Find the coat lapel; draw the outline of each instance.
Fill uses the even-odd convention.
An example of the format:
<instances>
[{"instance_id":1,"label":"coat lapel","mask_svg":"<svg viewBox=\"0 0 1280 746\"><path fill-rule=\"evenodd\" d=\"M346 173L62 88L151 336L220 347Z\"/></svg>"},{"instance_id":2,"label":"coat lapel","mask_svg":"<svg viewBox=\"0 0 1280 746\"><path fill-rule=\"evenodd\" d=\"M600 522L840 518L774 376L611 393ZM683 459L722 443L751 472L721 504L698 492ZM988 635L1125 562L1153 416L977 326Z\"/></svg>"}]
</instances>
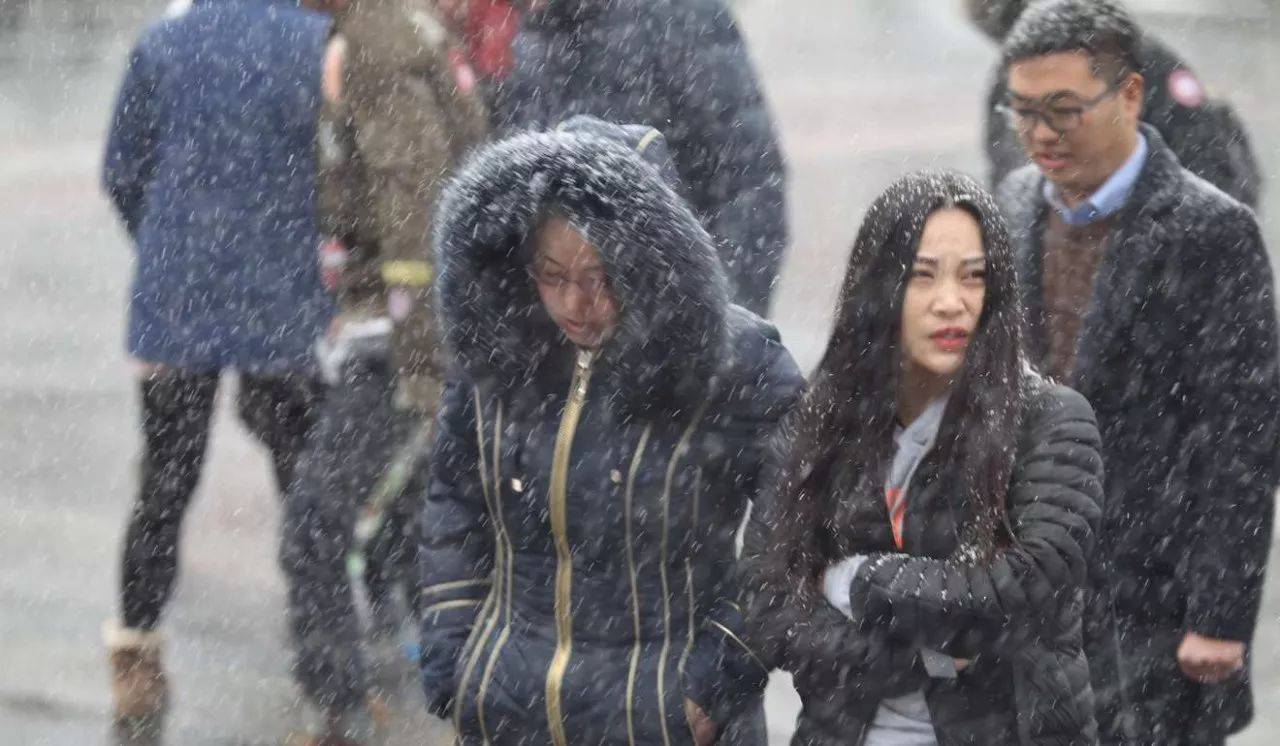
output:
<instances>
[{"instance_id":1,"label":"coat lapel","mask_svg":"<svg viewBox=\"0 0 1280 746\"><path fill-rule=\"evenodd\" d=\"M1151 146L1151 153L1127 204L1118 217L1094 282L1093 299L1085 315L1077 345L1076 364L1069 381L1070 385L1088 396L1095 392L1108 373L1107 356L1126 354L1130 331L1136 315L1146 306L1147 299L1155 288L1154 268L1163 257L1162 250L1170 244L1163 218L1175 202L1181 167L1172 153L1153 130L1145 133Z\"/></svg>"},{"instance_id":2,"label":"coat lapel","mask_svg":"<svg viewBox=\"0 0 1280 746\"><path fill-rule=\"evenodd\" d=\"M1043 289L1043 233L1046 223L1048 205L1043 196L1043 177L1037 176L1015 204L1008 206L1012 240L1016 259L1026 317L1028 353L1039 365L1047 355L1047 336L1045 332Z\"/></svg>"},{"instance_id":3,"label":"coat lapel","mask_svg":"<svg viewBox=\"0 0 1280 746\"><path fill-rule=\"evenodd\" d=\"M1161 257L1160 248L1170 245L1164 218L1176 201L1181 166L1155 130L1145 125L1143 131L1151 152L1126 207L1118 215L1095 279L1091 304L1086 312L1077 341L1076 365L1067 383L1089 397L1100 383L1100 364L1111 350L1123 353L1127 330L1153 288L1153 268ZM1048 352L1043 300L1043 238L1049 206L1043 194L1044 177L1030 180L1028 188L1009 209L1022 284L1028 327L1028 350L1033 359L1042 364Z\"/></svg>"}]
</instances>

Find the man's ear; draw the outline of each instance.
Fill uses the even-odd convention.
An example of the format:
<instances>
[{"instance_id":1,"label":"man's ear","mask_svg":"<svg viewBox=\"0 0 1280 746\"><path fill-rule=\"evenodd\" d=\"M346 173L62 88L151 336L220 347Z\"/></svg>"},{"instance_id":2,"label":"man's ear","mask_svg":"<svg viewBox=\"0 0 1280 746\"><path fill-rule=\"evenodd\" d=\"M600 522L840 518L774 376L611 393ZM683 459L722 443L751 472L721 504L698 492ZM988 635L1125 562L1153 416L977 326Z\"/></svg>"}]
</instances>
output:
<instances>
[{"instance_id":1,"label":"man's ear","mask_svg":"<svg viewBox=\"0 0 1280 746\"><path fill-rule=\"evenodd\" d=\"M1126 105L1134 107L1136 113L1140 118L1145 97L1145 78L1139 73L1135 71L1128 74L1120 86L1119 93Z\"/></svg>"}]
</instances>

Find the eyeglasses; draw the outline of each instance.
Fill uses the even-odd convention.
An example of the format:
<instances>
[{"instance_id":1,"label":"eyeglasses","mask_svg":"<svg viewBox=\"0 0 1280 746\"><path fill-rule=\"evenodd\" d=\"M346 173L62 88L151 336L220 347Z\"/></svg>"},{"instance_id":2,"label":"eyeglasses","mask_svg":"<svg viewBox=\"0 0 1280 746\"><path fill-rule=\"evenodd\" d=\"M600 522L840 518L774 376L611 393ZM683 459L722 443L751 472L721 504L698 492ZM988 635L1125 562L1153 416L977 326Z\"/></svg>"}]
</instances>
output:
<instances>
[{"instance_id":1,"label":"eyeglasses","mask_svg":"<svg viewBox=\"0 0 1280 746\"><path fill-rule=\"evenodd\" d=\"M594 300L602 296L610 287L609 279L605 273L601 272L588 273L578 279L574 279L563 273L549 269L544 266L531 266L528 270L529 276L537 283L552 290L558 294L562 294L571 286L576 286L586 296Z\"/></svg>"},{"instance_id":2,"label":"eyeglasses","mask_svg":"<svg viewBox=\"0 0 1280 746\"><path fill-rule=\"evenodd\" d=\"M1035 129L1037 122L1043 121L1048 128L1060 136L1068 133L1080 126L1084 113L1118 91L1125 81L1121 79L1111 82L1103 92L1091 98L1081 98L1071 93L1058 93L1042 98L1038 104L1030 105L1013 105L1007 102L998 106L998 110L1006 117L1012 127L1022 134L1029 134Z\"/></svg>"}]
</instances>

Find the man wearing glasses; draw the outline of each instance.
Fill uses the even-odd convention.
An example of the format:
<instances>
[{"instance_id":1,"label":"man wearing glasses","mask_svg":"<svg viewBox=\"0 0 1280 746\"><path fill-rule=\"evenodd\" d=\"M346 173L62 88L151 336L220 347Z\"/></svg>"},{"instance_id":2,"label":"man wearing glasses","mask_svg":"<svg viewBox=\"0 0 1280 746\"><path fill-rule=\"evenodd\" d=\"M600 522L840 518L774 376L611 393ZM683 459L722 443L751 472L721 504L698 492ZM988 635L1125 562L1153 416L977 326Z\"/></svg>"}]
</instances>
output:
<instances>
[{"instance_id":1,"label":"man wearing glasses","mask_svg":"<svg viewBox=\"0 0 1280 746\"><path fill-rule=\"evenodd\" d=\"M1255 209L1264 183L1245 125L1229 102L1211 95L1196 73L1176 51L1152 34L1143 33L1138 50L1144 82L1143 120L1155 127L1185 168ZM1008 97L1002 69L997 72L988 96L985 146L991 184L999 184L1008 174L1028 163L1016 133L999 110ZM1000 44L1030 2L1026 0L965 0L970 19L985 33Z\"/></svg>"},{"instance_id":2,"label":"man wearing glasses","mask_svg":"<svg viewBox=\"0 0 1280 746\"><path fill-rule=\"evenodd\" d=\"M1003 44L1008 97L1003 108L1033 164L1009 176L999 189L1019 252L1033 355L1041 369L1086 394L1097 412L1108 467L1103 546L1114 562L1110 583L1120 630L1125 675L1144 744L1215 744L1251 719L1247 664L1271 536L1280 408L1276 321L1270 265L1252 211L1183 168L1156 130L1140 122L1144 89L1138 53L1141 38L1131 17L1111 0L1053 0L1033 6L1019 19ZM1103 692L1100 706L1119 701Z\"/></svg>"}]
</instances>

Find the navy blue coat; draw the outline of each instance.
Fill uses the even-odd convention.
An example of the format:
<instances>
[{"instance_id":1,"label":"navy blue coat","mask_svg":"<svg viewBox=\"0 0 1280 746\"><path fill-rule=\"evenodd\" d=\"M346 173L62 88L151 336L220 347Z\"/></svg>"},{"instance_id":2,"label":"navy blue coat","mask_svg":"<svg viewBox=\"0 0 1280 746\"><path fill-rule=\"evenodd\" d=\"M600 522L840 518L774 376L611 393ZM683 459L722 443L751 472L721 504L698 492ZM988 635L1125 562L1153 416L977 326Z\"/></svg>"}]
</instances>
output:
<instances>
[{"instance_id":1,"label":"navy blue coat","mask_svg":"<svg viewBox=\"0 0 1280 746\"><path fill-rule=\"evenodd\" d=\"M481 153L446 194L438 236L437 280L445 337L459 357L460 375L447 387L440 414L425 518L423 672L428 698L436 712L453 714L463 742L513 746L548 744L692 743L682 704L686 696L699 703L722 727L723 743L764 744L762 693L768 670L744 644L733 537L760 484L768 433L799 393L803 380L772 326L728 302L727 283L707 233L654 169L614 142L568 132L521 136ZM618 330L589 363L558 338L525 271L525 238L548 205L554 205L598 247L621 311Z\"/></svg>"},{"instance_id":2,"label":"navy blue coat","mask_svg":"<svg viewBox=\"0 0 1280 746\"><path fill-rule=\"evenodd\" d=\"M136 264L128 323L128 351L137 358L198 371L231 367L258 372L299 370L308 364L311 346L328 321L330 306L317 275L314 142L319 100L320 64L329 29L325 18L288 4L256 0L198 0L186 14L159 22L145 33L133 50L112 121L105 158L103 181L136 246Z\"/></svg>"}]
</instances>

